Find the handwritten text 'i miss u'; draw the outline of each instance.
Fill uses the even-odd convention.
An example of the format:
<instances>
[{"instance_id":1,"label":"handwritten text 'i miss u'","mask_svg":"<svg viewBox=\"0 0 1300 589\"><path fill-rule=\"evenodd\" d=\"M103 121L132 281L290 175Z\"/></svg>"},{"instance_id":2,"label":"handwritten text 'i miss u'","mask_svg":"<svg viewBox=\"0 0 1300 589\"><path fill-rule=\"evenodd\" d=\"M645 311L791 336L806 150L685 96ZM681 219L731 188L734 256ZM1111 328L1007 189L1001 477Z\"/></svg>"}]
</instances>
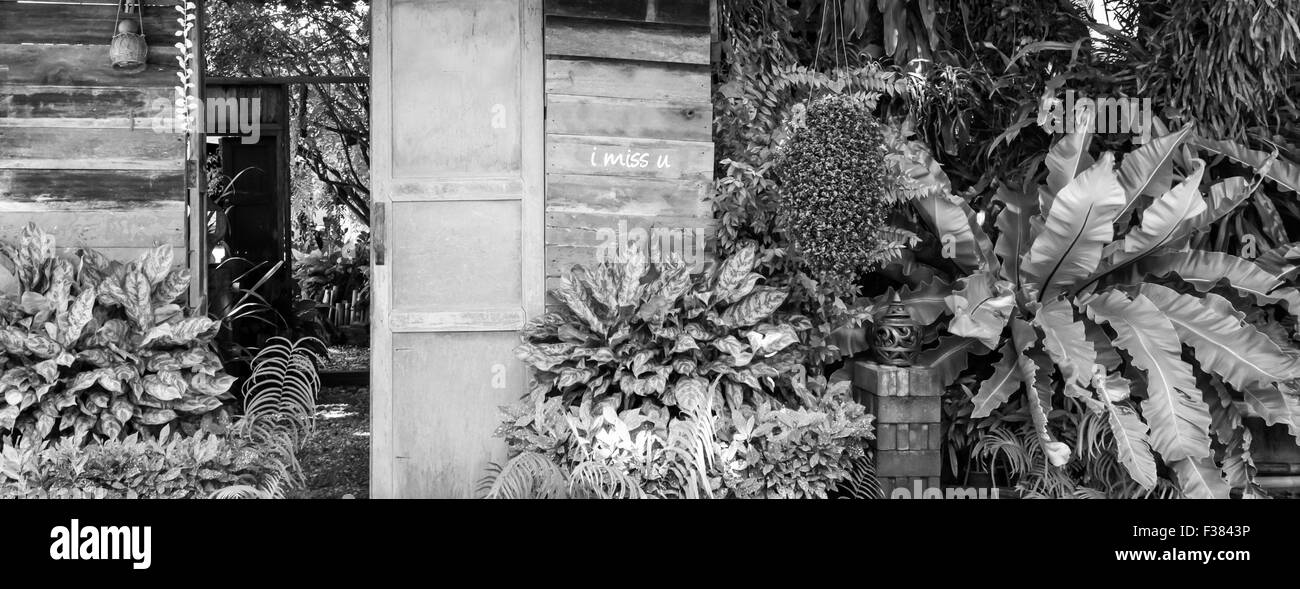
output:
<instances>
[{"instance_id":1,"label":"handwritten text 'i miss u'","mask_svg":"<svg viewBox=\"0 0 1300 589\"><path fill-rule=\"evenodd\" d=\"M629 149L621 152L598 152L598 148L593 147L590 156L590 166L597 167L649 168L651 164L650 160L652 154L648 152L637 152ZM666 154L656 156L654 164L657 169L670 168L670 156Z\"/></svg>"}]
</instances>

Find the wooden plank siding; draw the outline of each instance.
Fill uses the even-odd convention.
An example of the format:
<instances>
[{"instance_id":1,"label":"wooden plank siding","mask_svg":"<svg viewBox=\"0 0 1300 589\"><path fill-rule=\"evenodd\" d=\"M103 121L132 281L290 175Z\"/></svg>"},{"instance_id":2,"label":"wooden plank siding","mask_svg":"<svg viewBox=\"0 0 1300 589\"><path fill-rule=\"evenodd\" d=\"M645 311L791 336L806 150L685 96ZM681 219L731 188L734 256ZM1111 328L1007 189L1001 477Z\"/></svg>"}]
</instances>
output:
<instances>
[{"instance_id":1,"label":"wooden plank siding","mask_svg":"<svg viewBox=\"0 0 1300 589\"><path fill-rule=\"evenodd\" d=\"M92 247L113 258L130 259L161 243L176 247L178 260L187 260L186 137L172 120L180 53L174 46L180 26L175 2L156 0L144 2L144 33L150 46L147 69L134 75L113 70L107 49L115 29L116 6L110 2L64 3L0 0L0 239L14 239L29 221L54 234L61 250Z\"/></svg>"},{"instance_id":2,"label":"wooden plank siding","mask_svg":"<svg viewBox=\"0 0 1300 589\"><path fill-rule=\"evenodd\" d=\"M558 286L559 276L575 265L590 266L612 251L611 244L643 233L654 247L683 248L687 255L697 251L696 238L711 239L714 225L707 198L712 188L715 149L712 144L710 0L546 0L545 7L547 189L546 194L546 280L548 291Z\"/></svg>"}]
</instances>

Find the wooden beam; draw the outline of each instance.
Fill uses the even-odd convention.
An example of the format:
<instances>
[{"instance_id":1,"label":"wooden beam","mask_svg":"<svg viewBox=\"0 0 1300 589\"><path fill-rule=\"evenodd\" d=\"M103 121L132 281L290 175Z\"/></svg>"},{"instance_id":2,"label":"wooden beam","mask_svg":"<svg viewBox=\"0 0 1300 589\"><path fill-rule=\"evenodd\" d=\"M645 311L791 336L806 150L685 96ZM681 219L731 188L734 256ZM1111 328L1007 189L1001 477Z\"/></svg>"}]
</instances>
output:
<instances>
[{"instance_id":1,"label":"wooden beam","mask_svg":"<svg viewBox=\"0 0 1300 589\"><path fill-rule=\"evenodd\" d=\"M0 44L0 62L9 65L8 83L30 85L65 86L158 87L176 86L178 66L176 60L177 50L173 47L151 47L147 59L149 64L146 70L138 73L126 73L113 69L109 62L107 46Z\"/></svg>"},{"instance_id":2,"label":"wooden beam","mask_svg":"<svg viewBox=\"0 0 1300 589\"><path fill-rule=\"evenodd\" d=\"M547 132L562 134L695 141L712 141L712 104L707 102L653 101L630 99L553 94L548 97L547 112Z\"/></svg>"},{"instance_id":3,"label":"wooden beam","mask_svg":"<svg viewBox=\"0 0 1300 589\"><path fill-rule=\"evenodd\" d=\"M682 27L667 27L644 24L559 17L549 17L546 22L546 55L551 56L564 56L646 61L706 65L710 64L710 35L708 29L690 29Z\"/></svg>"},{"instance_id":4,"label":"wooden beam","mask_svg":"<svg viewBox=\"0 0 1300 589\"><path fill-rule=\"evenodd\" d=\"M639 22L650 22L707 27L709 23L709 8L707 0L546 0L544 10L547 15L553 15Z\"/></svg>"},{"instance_id":5,"label":"wooden beam","mask_svg":"<svg viewBox=\"0 0 1300 589\"><path fill-rule=\"evenodd\" d=\"M370 76L269 76L267 77L207 77L205 83L213 85L274 85L297 84L370 84Z\"/></svg>"},{"instance_id":6,"label":"wooden beam","mask_svg":"<svg viewBox=\"0 0 1300 589\"><path fill-rule=\"evenodd\" d=\"M16 203L57 202L80 202L84 208L125 208L155 201L182 201L185 194L185 182L183 173L175 171L12 169L0 171L0 200Z\"/></svg>"},{"instance_id":7,"label":"wooden beam","mask_svg":"<svg viewBox=\"0 0 1300 589\"><path fill-rule=\"evenodd\" d=\"M579 59L553 59L547 59L546 74L547 94L560 94L669 101L697 101L710 96L711 81L708 66L664 64L633 63Z\"/></svg>"},{"instance_id":8,"label":"wooden beam","mask_svg":"<svg viewBox=\"0 0 1300 589\"><path fill-rule=\"evenodd\" d=\"M32 128L0 127L0 169L160 170L184 170L184 137L178 134L158 133L151 130Z\"/></svg>"},{"instance_id":9,"label":"wooden beam","mask_svg":"<svg viewBox=\"0 0 1300 589\"><path fill-rule=\"evenodd\" d=\"M174 107L174 89L166 87L58 86L10 84L0 84L0 118L23 119L120 119L145 118L157 115L172 116Z\"/></svg>"},{"instance_id":10,"label":"wooden beam","mask_svg":"<svg viewBox=\"0 0 1300 589\"><path fill-rule=\"evenodd\" d=\"M26 43L96 45L106 49L115 33L116 11L113 5L88 5L0 2L0 37L5 43L22 44ZM169 6L146 7L143 12L143 29L147 41L166 43L172 41L180 27L178 20L179 13Z\"/></svg>"}]
</instances>

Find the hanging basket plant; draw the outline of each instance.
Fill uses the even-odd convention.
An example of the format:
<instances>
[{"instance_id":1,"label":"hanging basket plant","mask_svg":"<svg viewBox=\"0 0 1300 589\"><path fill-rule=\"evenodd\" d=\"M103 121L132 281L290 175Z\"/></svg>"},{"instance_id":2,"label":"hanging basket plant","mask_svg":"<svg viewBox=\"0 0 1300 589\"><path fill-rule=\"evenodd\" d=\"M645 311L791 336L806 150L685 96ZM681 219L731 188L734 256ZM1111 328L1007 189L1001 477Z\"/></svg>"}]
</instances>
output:
<instances>
[{"instance_id":1,"label":"hanging basket plant","mask_svg":"<svg viewBox=\"0 0 1300 589\"><path fill-rule=\"evenodd\" d=\"M111 40L109 55L113 68L120 71L132 73L142 71L146 65L148 48L143 29L142 8L137 0L121 0L118 4L117 15L115 21L115 32Z\"/></svg>"},{"instance_id":2,"label":"hanging basket plant","mask_svg":"<svg viewBox=\"0 0 1300 589\"><path fill-rule=\"evenodd\" d=\"M891 239L888 222L891 204L885 193L886 168L881 127L863 102L851 96L831 95L813 101L778 156L776 167L781 185L781 226L812 276L831 284L852 284L859 274L871 270L889 257L891 252L900 246Z\"/></svg>"}]
</instances>

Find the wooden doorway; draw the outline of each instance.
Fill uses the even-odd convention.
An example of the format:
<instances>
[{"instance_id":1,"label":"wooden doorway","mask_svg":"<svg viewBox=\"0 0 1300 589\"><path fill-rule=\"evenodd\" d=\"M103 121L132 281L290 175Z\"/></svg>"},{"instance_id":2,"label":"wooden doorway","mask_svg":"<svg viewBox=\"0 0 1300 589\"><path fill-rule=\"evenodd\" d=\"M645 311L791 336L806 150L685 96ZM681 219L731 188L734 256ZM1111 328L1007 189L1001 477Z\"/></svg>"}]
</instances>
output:
<instances>
[{"instance_id":1,"label":"wooden doorway","mask_svg":"<svg viewBox=\"0 0 1300 589\"><path fill-rule=\"evenodd\" d=\"M372 82L374 155L373 180L372 417L371 497L469 497L491 461L504 459L505 447L492 435L499 421L498 406L514 402L525 390L527 373L513 355L518 329L543 308L544 112L541 0L454 0L438 2L379 0L373 4Z\"/></svg>"}]
</instances>

